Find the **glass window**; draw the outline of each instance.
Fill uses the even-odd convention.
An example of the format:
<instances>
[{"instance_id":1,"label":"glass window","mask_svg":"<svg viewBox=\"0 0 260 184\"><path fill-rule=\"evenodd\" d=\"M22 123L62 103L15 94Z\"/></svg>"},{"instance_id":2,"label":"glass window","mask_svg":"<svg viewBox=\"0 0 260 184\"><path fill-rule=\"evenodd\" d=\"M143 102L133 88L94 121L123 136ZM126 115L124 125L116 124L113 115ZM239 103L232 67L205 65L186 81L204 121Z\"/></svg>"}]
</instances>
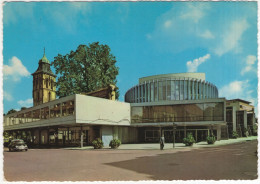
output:
<instances>
[{"instance_id":1,"label":"glass window","mask_svg":"<svg viewBox=\"0 0 260 184\"><path fill-rule=\"evenodd\" d=\"M141 85L138 86L139 91L138 89L139 97L139 102L142 102L142 92Z\"/></svg>"},{"instance_id":2,"label":"glass window","mask_svg":"<svg viewBox=\"0 0 260 184\"><path fill-rule=\"evenodd\" d=\"M187 98L188 96L188 90L187 92L188 89L187 82L188 81L184 80L184 100L185 100L189 99Z\"/></svg>"},{"instance_id":3,"label":"glass window","mask_svg":"<svg viewBox=\"0 0 260 184\"><path fill-rule=\"evenodd\" d=\"M171 83L171 100L176 100L175 95L175 81L172 80Z\"/></svg>"},{"instance_id":4,"label":"glass window","mask_svg":"<svg viewBox=\"0 0 260 184\"><path fill-rule=\"evenodd\" d=\"M132 108L131 114L132 122L136 123L137 122L141 123L141 122L145 123L148 122L185 122L208 121L223 121L224 119L224 105L223 101L218 103L213 103L187 104L175 105L155 106L133 107Z\"/></svg>"},{"instance_id":5,"label":"glass window","mask_svg":"<svg viewBox=\"0 0 260 184\"><path fill-rule=\"evenodd\" d=\"M204 120L207 121L213 121L213 115L215 104L216 103L205 103L204 106Z\"/></svg>"},{"instance_id":6,"label":"glass window","mask_svg":"<svg viewBox=\"0 0 260 184\"><path fill-rule=\"evenodd\" d=\"M166 98L167 100L171 100L171 81L168 80L166 86L167 84L167 91Z\"/></svg>"},{"instance_id":7,"label":"glass window","mask_svg":"<svg viewBox=\"0 0 260 184\"><path fill-rule=\"evenodd\" d=\"M40 119L40 109L35 110L33 112L33 116L32 114L33 118L33 121L36 121Z\"/></svg>"},{"instance_id":8,"label":"glass window","mask_svg":"<svg viewBox=\"0 0 260 184\"><path fill-rule=\"evenodd\" d=\"M154 101L158 101L158 90L157 92L158 88L158 83L157 82L158 81L154 82Z\"/></svg>"},{"instance_id":9,"label":"glass window","mask_svg":"<svg viewBox=\"0 0 260 184\"><path fill-rule=\"evenodd\" d=\"M135 123L142 122L143 115L142 117L143 113L143 107L132 107L131 110L131 119L133 123Z\"/></svg>"},{"instance_id":10,"label":"glass window","mask_svg":"<svg viewBox=\"0 0 260 184\"><path fill-rule=\"evenodd\" d=\"M151 87L150 91L151 97L150 98L152 99L150 99L152 103L154 100L154 82L151 82Z\"/></svg>"},{"instance_id":11,"label":"glass window","mask_svg":"<svg viewBox=\"0 0 260 184\"><path fill-rule=\"evenodd\" d=\"M162 84L162 96L163 100L166 100L166 81L163 81Z\"/></svg>"},{"instance_id":12,"label":"glass window","mask_svg":"<svg viewBox=\"0 0 260 184\"><path fill-rule=\"evenodd\" d=\"M41 109L41 119L45 119L49 118L49 107L45 107Z\"/></svg>"},{"instance_id":13,"label":"glass window","mask_svg":"<svg viewBox=\"0 0 260 184\"><path fill-rule=\"evenodd\" d=\"M163 100L163 92L162 85L162 81L160 81L158 82L159 86L158 90L159 92L159 101Z\"/></svg>"},{"instance_id":14,"label":"glass window","mask_svg":"<svg viewBox=\"0 0 260 184\"><path fill-rule=\"evenodd\" d=\"M183 100L184 98L184 82L182 79L180 82L180 100Z\"/></svg>"},{"instance_id":15,"label":"glass window","mask_svg":"<svg viewBox=\"0 0 260 184\"><path fill-rule=\"evenodd\" d=\"M180 82L179 81L175 81L175 85L176 89L175 94L175 98L176 100L180 100Z\"/></svg>"},{"instance_id":16,"label":"glass window","mask_svg":"<svg viewBox=\"0 0 260 184\"><path fill-rule=\"evenodd\" d=\"M189 99L192 99L192 81L189 80L188 83L189 81Z\"/></svg>"},{"instance_id":17,"label":"glass window","mask_svg":"<svg viewBox=\"0 0 260 184\"><path fill-rule=\"evenodd\" d=\"M148 102L148 98L149 92L148 83L146 83L145 96L145 101Z\"/></svg>"},{"instance_id":18,"label":"glass window","mask_svg":"<svg viewBox=\"0 0 260 184\"><path fill-rule=\"evenodd\" d=\"M224 103L215 103L214 114L213 112L214 120L215 121L223 121L224 119Z\"/></svg>"},{"instance_id":19,"label":"glass window","mask_svg":"<svg viewBox=\"0 0 260 184\"><path fill-rule=\"evenodd\" d=\"M186 121L190 122L195 121L203 121L203 104L186 104L185 103L184 108L185 113Z\"/></svg>"}]
</instances>

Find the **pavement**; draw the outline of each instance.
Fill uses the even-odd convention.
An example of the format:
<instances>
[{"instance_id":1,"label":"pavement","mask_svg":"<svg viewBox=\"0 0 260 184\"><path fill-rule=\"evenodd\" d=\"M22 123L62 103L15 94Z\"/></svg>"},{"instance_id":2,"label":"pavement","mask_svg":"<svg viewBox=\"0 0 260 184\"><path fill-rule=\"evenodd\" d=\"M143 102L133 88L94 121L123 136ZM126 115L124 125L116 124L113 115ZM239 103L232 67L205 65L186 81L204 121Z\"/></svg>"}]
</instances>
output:
<instances>
[{"instance_id":1,"label":"pavement","mask_svg":"<svg viewBox=\"0 0 260 184\"><path fill-rule=\"evenodd\" d=\"M257 140L259 138L256 136L252 136L248 137L243 137L235 139L221 140L217 141L213 144L208 145L206 141L205 141L197 143L194 143L193 146L186 146L182 143L175 143L174 147L173 148L173 143L165 143L164 150L179 149L187 148L188 149L194 149L208 147L215 147L225 145L234 144L253 140ZM145 143L141 144L122 144L116 149L121 150L156 150L160 149L160 147L159 143ZM89 150L94 149L93 146L86 146L81 148L79 147L72 147L64 148L62 149L77 150ZM104 149L111 149L109 146L102 148Z\"/></svg>"},{"instance_id":2,"label":"pavement","mask_svg":"<svg viewBox=\"0 0 260 184\"><path fill-rule=\"evenodd\" d=\"M158 144L122 144L118 150L108 148L93 150L93 147L86 147L74 150L61 148L47 149L30 149L26 152L9 152L7 148L4 149L4 177L6 181L101 181L132 181L155 180L228 180L249 180L254 181L258 178L257 171L257 155L255 152L258 144L257 137L242 138L229 140L218 141L213 145L208 145L204 142L198 143L191 147L185 147L184 144L176 144L176 148L172 149L172 144L166 144L166 150L160 150Z\"/></svg>"}]
</instances>

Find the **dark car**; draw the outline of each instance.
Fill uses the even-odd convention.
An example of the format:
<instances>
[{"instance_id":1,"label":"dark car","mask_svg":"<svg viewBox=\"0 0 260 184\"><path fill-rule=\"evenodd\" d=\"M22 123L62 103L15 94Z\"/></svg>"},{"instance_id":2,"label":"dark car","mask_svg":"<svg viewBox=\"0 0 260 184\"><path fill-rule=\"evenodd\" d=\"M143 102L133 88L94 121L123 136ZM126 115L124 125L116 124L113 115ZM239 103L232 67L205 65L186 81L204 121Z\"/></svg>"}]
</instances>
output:
<instances>
[{"instance_id":1,"label":"dark car","mask_svg":"<svg viewBox=\"0 0 260 184\"><path fill-rule=\"evenodd\" d=\"M13 140L12 140L8 147L9 147L9 151L23 151L23 150L27 151L28 149L28 147L22 139L15 139Z\"/></svg>"}]
</instances>

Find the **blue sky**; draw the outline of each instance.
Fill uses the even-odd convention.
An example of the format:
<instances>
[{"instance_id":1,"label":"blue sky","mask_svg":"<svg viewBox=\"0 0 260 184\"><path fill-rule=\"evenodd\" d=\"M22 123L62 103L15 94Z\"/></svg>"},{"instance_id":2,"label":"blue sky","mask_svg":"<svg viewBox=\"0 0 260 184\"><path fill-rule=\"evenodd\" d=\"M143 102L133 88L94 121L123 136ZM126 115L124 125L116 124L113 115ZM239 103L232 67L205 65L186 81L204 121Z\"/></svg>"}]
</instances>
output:
<instances>
[{"instance_id":1,"label":"blue sky","mask_svg":"<svg viewBox=\"0 0 260 184\"><path fill-rule=\"evenodd\" d=\"M23 106L32 107L32 74L37 68L39 59L43 56L43 48L46 47L46 56L51 61L59 54L64 55L77 48L79 44L87 44L98 41L102 44L108 44L117 60L117 65L120 69L117 79L120 92L120 101L124 101L124 95L127 90L138 83L140 77L159 74L189 72L206 72L206 80L218 86L220 96L229 99L239 98L250 101L257 106L257 2L251 2L10 2L6 2L3 8L3 69L4 113L12 108L19 109Z\"/></svg>"}]
</instances>

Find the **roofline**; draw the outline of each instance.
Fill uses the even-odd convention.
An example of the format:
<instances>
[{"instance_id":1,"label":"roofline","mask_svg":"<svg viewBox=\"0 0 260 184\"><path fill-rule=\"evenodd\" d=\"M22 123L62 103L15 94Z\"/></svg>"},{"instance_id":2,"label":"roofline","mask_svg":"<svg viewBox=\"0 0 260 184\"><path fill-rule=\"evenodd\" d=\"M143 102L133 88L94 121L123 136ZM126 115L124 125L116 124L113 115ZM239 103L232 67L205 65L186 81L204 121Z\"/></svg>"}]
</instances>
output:
<instances>
[{"instance_id":1,"label":"roofline","mask_svg":"<svg viewBox=\"0 0 260 184\"><path fill-rule=\"evenodd\" d=\"M250 104L251 103L253 102L251 102L237 98L238 99L231 99L226 101L238 101Z\"/></svg>"}]
</instances>

